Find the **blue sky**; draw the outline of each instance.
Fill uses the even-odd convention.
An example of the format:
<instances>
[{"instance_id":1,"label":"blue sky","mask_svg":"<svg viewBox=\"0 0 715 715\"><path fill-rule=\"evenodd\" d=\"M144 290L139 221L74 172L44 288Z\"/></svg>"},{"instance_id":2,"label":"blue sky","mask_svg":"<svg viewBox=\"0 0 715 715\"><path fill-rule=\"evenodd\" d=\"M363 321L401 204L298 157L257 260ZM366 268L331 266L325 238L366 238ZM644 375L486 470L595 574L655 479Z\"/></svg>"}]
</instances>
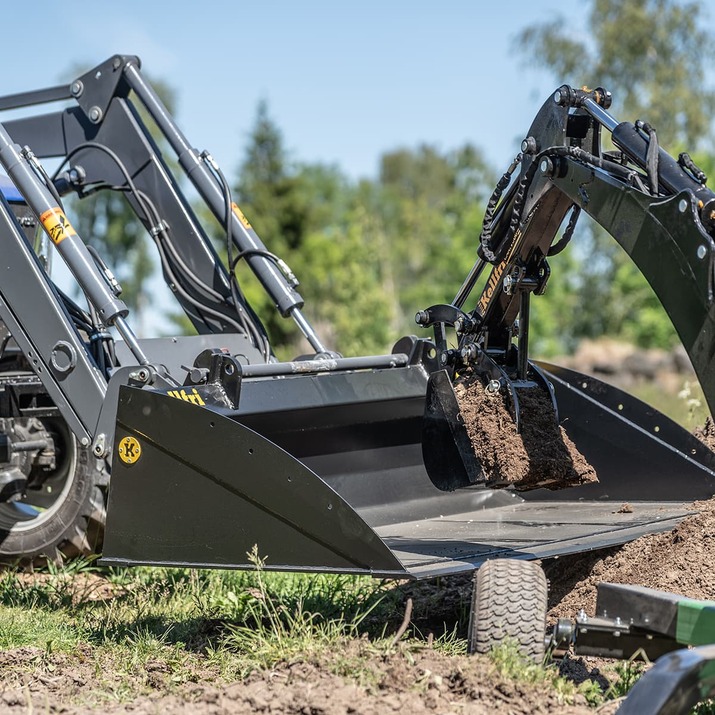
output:
<instances>
[{"instance_id":1,"label":"blue sky","mask_svg":"<svg viewBox=\"0 0 715 715\"><path fill-rule=\"evenodd\" d=\"M532 23L561 17L575 37L585 37L588 3L577 0L512 0L500 3L477 0L382 0L344 1L308 0L169 2L126 0L120 3L103 0L34 0L4 3L0 95L53 85L67 79L70 67L88 69L115 53L138 54L148 75L162 78L177 91L177 120L194 147L210 150L230 178L236 177L259 100L265 99L295 161L335 163L351 177L375 176L381 152L425 142L446 150L470 141L480 148L497 171L507 166L541 104L561 81L550 77L513 49L517 32ZM715 0L706 0L709 22L715 20ZM619 117L617 96L612 111Z\"/></svg>"},{"instance_id":2,"label":"blue sky","mask_svg":"<svg viewBox=\"0 0 715 715\"><path fill-rule=\"evenodd\" d=\"M501 4L462 0L437 3L414 0L344 2L319 0L259 2L103 2L34 0L4 8L2 94L56 84L75 64L89 68L116 52L140 55L145 72L165 80L178 91L177 119L188 137L199 149L209 149L229 175L236 174L259 99L265 98L295 160L335 162L352 177L374 175L381 151L426 142L447 150L469 140L482 148L497 168L508 163L537 108L553 88L554 81L513 53L513 37L526 24L563 15L576 33L584 32L584 13L579 2L512 0Z\"/></svg>"}]
</instances>

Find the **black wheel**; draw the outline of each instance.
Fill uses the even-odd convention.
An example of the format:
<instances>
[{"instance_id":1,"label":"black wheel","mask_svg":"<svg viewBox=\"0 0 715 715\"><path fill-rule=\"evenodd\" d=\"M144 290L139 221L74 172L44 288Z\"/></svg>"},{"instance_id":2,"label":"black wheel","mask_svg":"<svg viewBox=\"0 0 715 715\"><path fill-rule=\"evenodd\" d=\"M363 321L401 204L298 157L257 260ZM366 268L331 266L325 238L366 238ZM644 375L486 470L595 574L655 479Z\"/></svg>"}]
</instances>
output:
<instances>
[{"instance_id":1,"label":"black wheel","mask_svg":"<svg viewBox=\"0 0 715 715\"><path fill-rule=\"evenodd\" d=\"M509 559L499 559L485 562L476 573L474 580L469 632L469 652L487 653L500 644L510 642L514 644L525 657L537 662L543 661L545 650L545 627L547 604L547 584L544 572L538 564L528 561Z\"/></svg>"},{"instance_id":2,"label":"black wheel","mask_svg":"<svg viewBox=\"0 0 715 715\"><path fill-rule=\"evenodd\" d=\"M20 501L0 503L0 562L28 564L48 560L59 562L65 558L97 553L101 547L106 511L106 493L108 486L108 476L104 463L93 456L89 447L82 447L61 418L42 420L53 436L56 454L56 468L43 480L39 488L27 489L26 496Z\"/></svg>"}]
</instances>

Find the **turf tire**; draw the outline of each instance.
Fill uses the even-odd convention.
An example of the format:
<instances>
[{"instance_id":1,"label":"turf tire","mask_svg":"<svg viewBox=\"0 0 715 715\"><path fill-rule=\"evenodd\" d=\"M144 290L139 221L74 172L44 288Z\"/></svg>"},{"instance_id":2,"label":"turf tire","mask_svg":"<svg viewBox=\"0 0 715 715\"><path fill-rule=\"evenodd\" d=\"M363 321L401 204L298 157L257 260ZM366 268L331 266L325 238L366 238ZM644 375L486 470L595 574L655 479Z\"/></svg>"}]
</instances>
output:
<instances>
[{"instance_id":1,"label":"turf tire","mask_svg":"<svg viewBox=\"0 0 715 715\"><path fill-rule=\"evenodd\" d=\"M547 582L542 568L534 562L511 559L498 559L485 562L477 572L474 579L469 631L469 650L473 653L487 653L497 646L508 643L514 644L523 656L535 662L543 662L545 650L545 627L547 604Z\"/></svg>"}]
</instances>

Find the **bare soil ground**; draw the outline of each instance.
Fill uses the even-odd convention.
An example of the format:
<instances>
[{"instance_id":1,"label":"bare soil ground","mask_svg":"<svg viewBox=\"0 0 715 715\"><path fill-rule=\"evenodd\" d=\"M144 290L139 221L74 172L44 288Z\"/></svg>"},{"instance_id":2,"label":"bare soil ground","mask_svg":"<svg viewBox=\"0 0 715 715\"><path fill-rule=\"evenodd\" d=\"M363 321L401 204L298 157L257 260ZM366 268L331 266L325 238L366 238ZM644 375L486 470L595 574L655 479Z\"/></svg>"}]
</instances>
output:
<instances>
[{"instance_id":1,"label":"bare soil ground","mask_svg":"<svg viewBox=\"0 0 715 715\"><path fill-rule=\"evenodd\" d=\"M78 715L104 713L229 715L235 713L290 713L316 715L370 714L397 712L465 713L507 715L534 713L594 714L581 694L569 705L564 704L562 694L547 683L517 682L505 675L489 659L479 656L448 656L429 647L400 644L388 653L376 649L365 637L348 641L342 651L296 659L266 671L256 671L241 681L228 681L210 664L183 667L180 681L171 657L137 665L121 661L88 645L69 655L29 646L0 651L0 713L62 713ZM550 585L549 619L574 616L582 607L589 615L595 612L596 585L603 581L638 584L701 599L715 599L715 500L693 504L693 514L669 532L646 536L625 546L550 560L543 563ZM421 633L440 632L463 619L470 600L471 580L465 576L402 586L403 596L414 600L412 623ZM607 684L603 660L574 658L564 660L560 671L576 683L589 678ZM97 575L77 574L77 596L111 600L119 595L117 588ZM135 680L142 695L128 700L120 691L128 673ZM715 447L715 426L710 422L698 435L711 448ZM613 703L598 713L614 712Z\"/></svg>"},{"instance_id":2,"label":"bare soil ground","mask_svg":"<svg viewBox=\"0 0 715 715\"><path fill-rule=\"evenodd\" d=\"M116 663L98 663L60 655L49 659L38 649L23 648L3 653L0 662L4 687L0 699L0 709L3 713L58 712L74 715L99 712L172 715L177 714L221 715L239 713L287 713L319 715L370 714L397 712L428 713L465 713L507 715L562 713L569 715L584 715L590 711L584 702L564 707L557 693L544 686L518 684L498 674L488 659L479 657L450 657L428 650L407 657L402 653L371 658L369 671L347 678L335 672L335 659L285 664L266 672L256 672L243 681L220 685L211 682L211 673L196 673L196 682L175 686L170 683L170 669L162 662L147 666L147 679L154 692L129 703L96 707L89 705L74 706L67 703L80 697L83 690L97 682L99 670L111 689L111 674L123 665ZM350 647L357 649L369 648L368 644L357 641Z\"/></svg>"}]
</instances>

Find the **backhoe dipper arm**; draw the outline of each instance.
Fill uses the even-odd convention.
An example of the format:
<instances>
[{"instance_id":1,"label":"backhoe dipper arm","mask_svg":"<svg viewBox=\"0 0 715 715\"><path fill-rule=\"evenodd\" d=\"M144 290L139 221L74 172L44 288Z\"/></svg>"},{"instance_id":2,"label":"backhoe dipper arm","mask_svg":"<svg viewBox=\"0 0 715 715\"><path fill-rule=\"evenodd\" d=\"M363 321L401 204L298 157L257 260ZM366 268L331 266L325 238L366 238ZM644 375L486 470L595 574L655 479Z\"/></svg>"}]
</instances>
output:
<instances>
[{"instance_id":1,"label":"backhoe dipper arm","mask_svg":"<svg viewBox=\"0 0 715 715\"><path fill-rule=\"evenodd\" d=\"M715 262L715 193L691 175L672 157L660 149L657 174L658 192L637 187L603 167L568 156L561 158L550 171L553 185L607 230L629 255L650 284L669 317L690 359L706 398L711 413L715 414L715 298L714 290ZM638 167L645 167L648 143L631 123L616 124L606 112L596 112L596 119L613 132L613 141Z\"/></svg>"},{"instance_id":2,"label":"backhoe dipper arm","mask_svg":"<svg viewBox=\"0 0 715 715\"><path fill-rule=\"evenodd\" d=\"M715 309L714 305L715 259L715 195L705 184L705 177L683 154L678 161L657 146L654 130L645 123L618 123L607 111L611 96L601 88L591 92L563 86L543 105L522 145L521 174L495 209L488 210L477 261L453 303L461 308L487 262L494 266L471 314L471 331L460 334L461 354L471 345L502 354L501 359L508 360L514 323L523 303L519 298L526 292L543 292L550 273L546 258L560 250L569 239L575 220L568 226L566 239L552 246L557 230L570 209L585 211L610 233L631 257L664 306L688 354L703 389L711 412L715 412ZM598 147L601 126L610 131L620 152L603 155Z\"/></svg>"}]
</instances>

